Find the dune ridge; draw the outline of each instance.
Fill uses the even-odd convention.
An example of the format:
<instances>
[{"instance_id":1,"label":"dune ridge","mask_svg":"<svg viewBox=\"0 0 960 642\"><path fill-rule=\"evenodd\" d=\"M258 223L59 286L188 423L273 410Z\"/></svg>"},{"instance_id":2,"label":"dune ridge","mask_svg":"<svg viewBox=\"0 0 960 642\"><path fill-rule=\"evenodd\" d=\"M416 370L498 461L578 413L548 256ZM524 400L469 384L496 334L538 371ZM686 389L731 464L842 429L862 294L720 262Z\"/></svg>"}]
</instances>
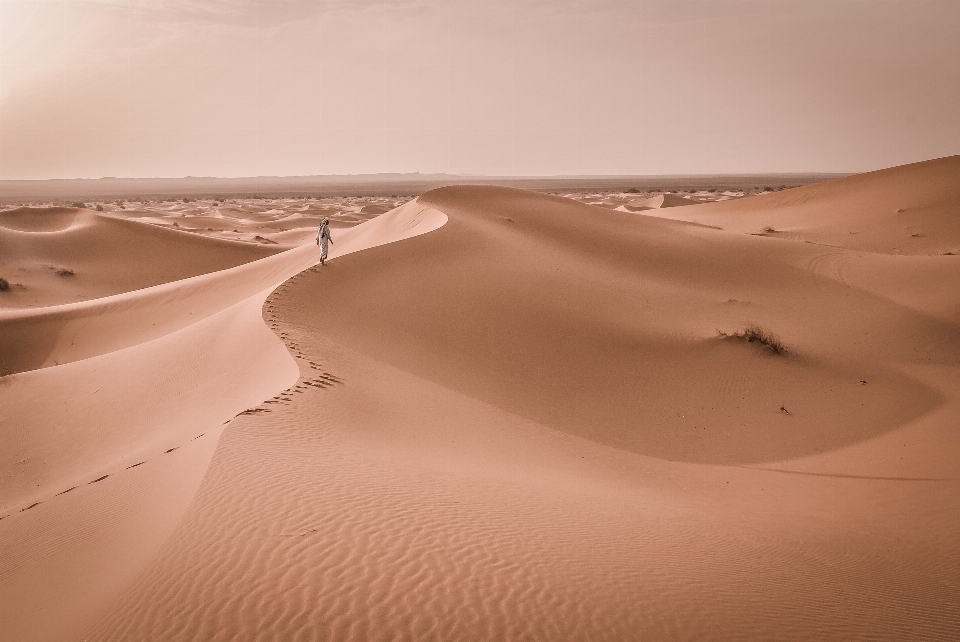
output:
<instances>
[{"instance_id":1,"label":"dune ridge","mask_svg":"<svg viewBox=\"0 0 960 642\"><path fill-rule=\"evenodd\" d=\"M807 185L788 190L739 199L666 210L660 216L722 227L727 230L748 233L767 233L778 237L876 253L915 255L942 255L947 252L960 253L960 187L956 178L960 170L960 156L951 156Z\"/></svg>"},{"instance_id":2,"label":"dune ridge","mask_svg":"<svg viewBox=\"0 0 960 642\"><path fill-rule=\"evenodd\" d=\"M206 477L181 524L124 593L89 622L84 634L99 639L566 640L729 639L844 640L952 640L960 633L960 517L948 508L960 498L958 341L955 316L898 301L881 281L865 289L824 268L824 248L778 238L747 236L678 221L593 208L523 191L463 186L428 192L418 202L445 213L449 221L434 233L331 261L330 269L301 272L270 296L263 310L301 366L301 381L266 412L238 417L224 434ZM750 320L780 334L788 350L782 357L715 332L740 330ZM311 386L320 371L337 383Z\"/></svg>"},{"instance_id":3,"label":"dune ridge","mask_svg":"<svg viewBox=\"0 0 960 642\"><path fill-rule=\"evenodd\" d=\"M0 536L6 544L0 560L0 600L3 619L16 639L51 639L69 631L96 606L82 586L92 583L101 594L93 601L101 603L123 584L165 539L150 535L138 549L145 528L169 534L197 489L224 425L240 413L283 391L297 381L298 369L280 340L264 324L261 313L266 296L288 277L313 265L319 259L315 246L306 246L227 269L91 301L39 309L0 312L0 336L4 337L5 368L16 371L0 378L0 422L3 426L0 466L4 476L0 492ZM335 256L431 231L445 222L443 215L413 203L339 235ZM162 490L166 495L162 520L136 502L156 496ZM40 525L54 523L59 533L74 529L80 534L63 541L37 535ZM98 568L95 562L113 547L128 551ZM59 608L65 616L40 625L44 609ZM117 496L136 507L129 515L115 511ZM165 472L157 472L158 460L179 462ZM91 493L106 488L99 498Z\"/></svg>"},{"instance_id":4,"label":"dune ridge","mask_svg":"<svg viewBox=\"0 0 960 642\"><path fill-rule=\"evenodd\" d=\"M158 285L236 266L277 253L277 249L186 234L86 210L70 208L22 208L0 212L0 276L21 285L0 297L0 309L31 308L35 309L92 300ZM70 222L47 231L30 230L29 220L42 221L52 216ZM8 228L11 220L20 221L24 230Z\"/></svg>"},{"instance_id":5,"label":"dune ridge","mask_svg":"<svg viewBox=\"0 0 960 642\"><path fill-rule=\"evenodd\" d=\"M329 265L296 270L296 260L312 261L308 246L159 289L182 294L181 317L148 341L117 339L117 349L0 378L0 405L33 389L39 404L78 378L116 378L101 409L83 407L105 391L79 390L73 415L90 423L86 444L65 445L71 431L51 408L44 435L19 434L25 457L3 463L34 475L8 494L18 510L0 522L0 613L21 639L207 640L646 640L651 639L954 640L960 633L960 515L950 509L960 498L960 329L954 297L942 283L924 287L924 274L950 280L957 267L951 256L900 256L885 249L901 231L889 226L874 253L861 247L825 247L798 234L865 223L901 182L910 189L900 202L937 212L929 247L949 239L952 200L960 184L949 159L795 192L634 213L508 188L457 186L435 190L351 230L337 231ZM141 429L117 416L102 426L102 408L118 406L135 419L133 398L152 395L170 404L142 412L157 422ZM191 323L191 306L221 278L238 297ZM750 219L809 222L797 234L753 230ZM742 333L753 324L778 337L786 349L776 354ZM121 294L149 308L168 295ZM244 297L245 282L263 276L265 286ZM62 621L44 621L42 610L61 606ZM912 183L937 182L931 197ZM182 386L175 396L148 388Z\"/></svg>"}]
</instances>

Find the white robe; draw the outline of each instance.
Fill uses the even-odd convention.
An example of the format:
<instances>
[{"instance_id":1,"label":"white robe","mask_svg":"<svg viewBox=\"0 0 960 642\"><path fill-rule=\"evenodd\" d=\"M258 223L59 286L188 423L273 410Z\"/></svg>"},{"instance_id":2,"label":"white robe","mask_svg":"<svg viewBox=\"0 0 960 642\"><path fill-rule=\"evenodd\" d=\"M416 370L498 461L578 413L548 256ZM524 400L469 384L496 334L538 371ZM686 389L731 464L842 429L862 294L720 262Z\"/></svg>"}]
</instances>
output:
<instances>
[{"instance_id":1,"label":"white robe","mask_svg":"<svg viewBox=\"0 0 960 642\"><path fill-rule=\"evenodd\" d=\"M320 246L321 260L326 260L328 253L328 243L331 239L329 228L327 225L321 225L318 229L316 239Z\"/></svg>"}]
</instances>

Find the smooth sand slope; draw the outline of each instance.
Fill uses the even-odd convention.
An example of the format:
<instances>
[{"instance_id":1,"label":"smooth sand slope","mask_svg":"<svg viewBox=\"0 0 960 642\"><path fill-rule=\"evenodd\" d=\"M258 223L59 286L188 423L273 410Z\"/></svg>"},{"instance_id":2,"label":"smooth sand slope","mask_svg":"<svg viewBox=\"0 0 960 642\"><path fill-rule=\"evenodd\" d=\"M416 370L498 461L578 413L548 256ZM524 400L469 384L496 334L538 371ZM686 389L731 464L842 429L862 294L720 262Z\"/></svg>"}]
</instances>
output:
<instances>
[{"instance_id":1,"label":"smooth sand slope","mask_svg":"<svg viewBox=\"0 0 960 642\"><path fill-rule=\"evenodd\" d=\"M715 202L696 207L672 208L660 214L665 217L719 226L726 230L765 234L826 245L886 254L927 255L960 254L960 215L956 212L960 198L960 155L891 168L743 199Z\"/></svg>"},{"instance_id":2,"label":"smooth sand slope","mask_svg":"<svg viewBox=\"0 0 960 642\"><path fill-rule=\"evenodd\" d=\"M311 262L311 247L136 294L139 306L154 306L171 328L139 344L108 321L127 312L108 298L95 302L104 330L82 330L83 305L45 312L78 329L79 348L44 338L44 350L74 361L0 378L0 409L38 389L60 390L94 374L109 380L110 401L98 412L87 407L103 390L78 392L72 417L103 417L108 407L131 413L167 373L187 386L143 413L158 425L132 430L121 417L90 429L76 445L51 447L74 433L45 418L39 434L17 436L26 476L7 496L15 509L0 522L0 603L21 639L173 640L345 640L956 639L960 632L960 456L960 294L942 283L960 283L960 257L936 253L907 256L823 245L780 234L755 235L750 217L806 230L866 224L875 203L895 195L898 208L923 208L947 237L957 211L960 175L943 170L948 159L811 186L816 196L788 198L792 192L639 214L597 209L562 198L491 187L446 187L335 237L334 261L299 273L270 294L261 310L300 372L253 315L273 286ZM753 323L779 336L786 348L780 355L736 335ZM112 476L57 497L56 489L107 474ZM219 427L258 395L263 398L291 386ZM92 467L96 439L111 453ZM174 288L185 303L170 304L163 288ZM26 418L45 398L17 406ZM238 292L215 303L205 304L220 289ZM51 607L68 614L41 626ZM201 321L183 312L203 304ZM916 185L938 184L933 197ZM117 334L116 347L96 337ZM231 285L207 289L209 278ZM797 201L817 203L805 214Z\"/></svg>"},{"instance_id":3,"label":"smooth sand slope","mask_svg":"<svg viewBox=\"0 0 960 642\"><path fill-rule=\"evenodd\" d=\"M0 308L36 308L93 299L152 286L232 267L277 253L280 249L257 245L233 243L138 224L84 209L66 208L19 208L0 212L0 276L21 287L14 287L0 298Z\"/></svg>"},{"instance_id":4,"label":"smooth sand slope","mask_svg":"<svg viewBox=\"0 0 960 642\"><path fill-rule=\"evenodd\" d=\"M297 365L261 320L261 307L270 290L318 260L316 249L307 246L219 271L90 301L31 310L0 311L4 377L0 378L0 422L2 426L0 519L0 619L8 639L63 639L76 629L77 622L104 602L134 574L171 532L201 480L224 423L297 380ZM443 222L444 216L413 204L344 233L337 248L341 254L427 231ZM200 239L206 253L226 247L222 261L247 248ZM150 238L157 230L130 222L131 229ZM198 241L184 234L186 252Z\"/></svg>"}]
</instances>

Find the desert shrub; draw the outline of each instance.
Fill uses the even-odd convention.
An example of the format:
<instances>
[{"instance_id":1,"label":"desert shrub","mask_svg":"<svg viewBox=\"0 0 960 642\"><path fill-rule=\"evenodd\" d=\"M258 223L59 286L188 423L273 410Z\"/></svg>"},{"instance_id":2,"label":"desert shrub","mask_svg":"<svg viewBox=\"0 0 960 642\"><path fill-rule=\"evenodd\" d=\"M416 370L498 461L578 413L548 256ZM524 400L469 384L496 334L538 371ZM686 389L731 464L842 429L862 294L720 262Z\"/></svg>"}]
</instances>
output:
<instances>
[{"instance_id":1,"label":"desert shrub","mask_svg":"<svg viewBox=\"0 0 960 642\"><path fill-rule=\"evenodd\" d=\"M77 208L85 208L86 206L84 203L77 201L71 204L72 207Z\"/></svg>"},{"instance_id":2,"label":"desert shrub","mask_svg":"<svg viewBox=\"0 0 960 642\"><path fill-rule=\"evenodd\" d=\"M8 281L0 276L0 291L5 291L9 290L10 286Z\"/></svg>"},{"instance_id":3,"label":"desert shrub","mask_svg":"<svg viewBox=\"0 0 960 642\"><path fill-rule=\"evenodd\" d=\"M97 204L95 209L97 210L95 211L103 211L104 209L102 205L101 204Z\"/></svg>"},{"instance_id":4,"label":"desert shrub","mask_svg":"<svg viewBox=\"0 0 960 642\"><path fill-rule=\"evenodd\" d=\"M74 272L67 268L60 268L55 271L55 274L59 276L64 277L74 276Z\"/></svg>"},{"instance_id":5,"label":"desert shrub","mask_svg":"<svg viewBox=\"0 0 960 642\"><path fill-rule=\"evenodd\" d=\"M756 325L749 325L742 330L731 335L722 332L718 333L723 337L727 337L733 339L744 340L750 343L757 343L774 354L779 355L786 353L786 348L780 339L775 334Z\"/></svg>"},{"instance_id":6,"label":"desert shrub","mask_svg":"<svg viewBox=\"0 0 960 642\"><path fill-rule=\"evenodd\" d=\"M776 229L770 226L767 226L762 229L762 233L770 234L771 233L776 233L777 231Z\"/></svg>"}]
</instances>

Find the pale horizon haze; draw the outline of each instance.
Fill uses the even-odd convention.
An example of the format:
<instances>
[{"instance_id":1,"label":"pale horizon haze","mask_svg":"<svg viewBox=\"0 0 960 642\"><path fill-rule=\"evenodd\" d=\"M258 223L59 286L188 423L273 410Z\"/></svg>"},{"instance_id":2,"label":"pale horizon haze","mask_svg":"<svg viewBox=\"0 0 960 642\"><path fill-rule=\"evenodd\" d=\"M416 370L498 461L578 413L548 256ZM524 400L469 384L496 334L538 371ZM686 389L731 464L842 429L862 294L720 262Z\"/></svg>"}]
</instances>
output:
<instances>
[{"instance_id":1,"label":"pale horizon haze","mask_svg":"<svg viewBox=\"0 0 960 642\"><path fill-rule=\"evenodd\" d=\"M780 172L859 172L960 153L960 3L953 1L883 1L587 0L484 2L478 0L378 2L374 1L132 0L0 0L0 179L298 175L409 172L499 175L603 175Z\"/></svg>"}]
</instances>

